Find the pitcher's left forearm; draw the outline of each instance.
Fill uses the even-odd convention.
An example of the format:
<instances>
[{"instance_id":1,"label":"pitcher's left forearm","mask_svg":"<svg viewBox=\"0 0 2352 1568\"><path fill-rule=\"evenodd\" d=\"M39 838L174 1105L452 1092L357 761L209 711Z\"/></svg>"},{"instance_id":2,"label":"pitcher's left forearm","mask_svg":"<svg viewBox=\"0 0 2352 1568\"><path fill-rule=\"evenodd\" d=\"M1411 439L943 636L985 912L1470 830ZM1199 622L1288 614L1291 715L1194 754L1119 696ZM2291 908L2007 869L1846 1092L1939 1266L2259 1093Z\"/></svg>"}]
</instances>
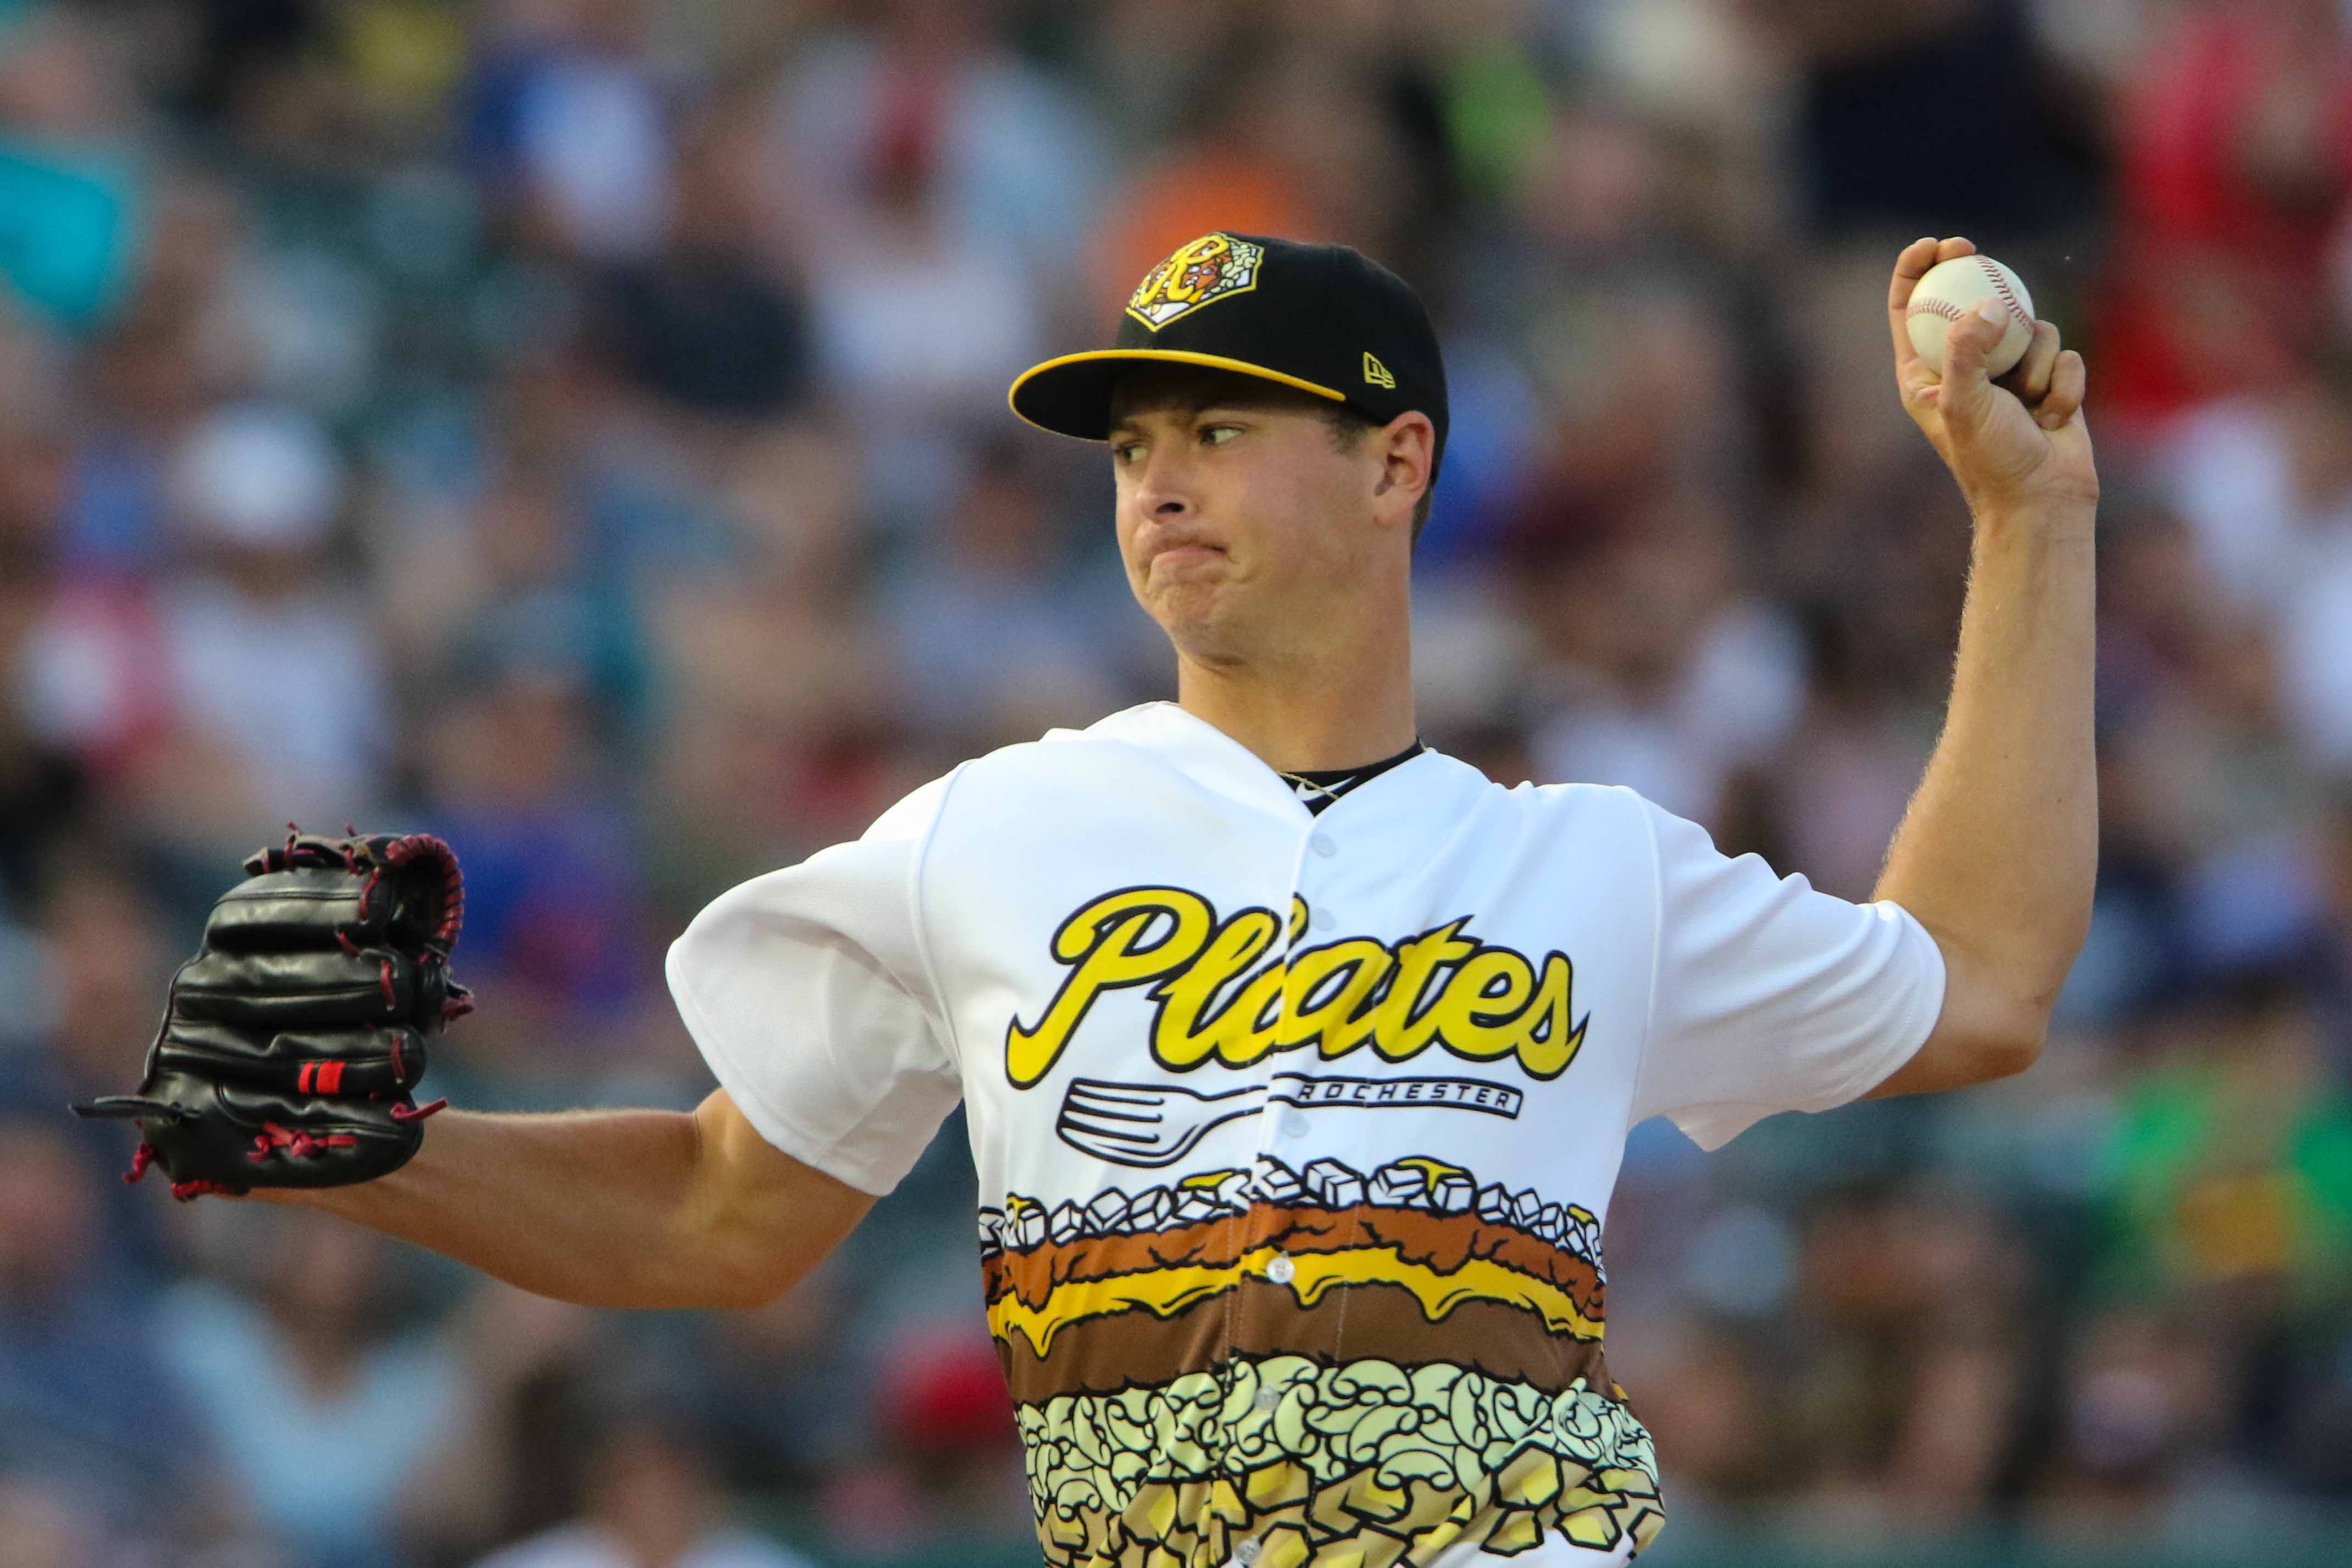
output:
<instances>
[{"instance_id":1,"label":"pitcher's left forearm","mask_svg":"<svg viewBox=\"0 0 2352 1568\"><path fill-rule=\"evenodd\" d=\"M1904 906L1945 945L1966 949L1979 975L1997 977L2025 1024L2042 1026L2087 931L2095 875L2097 826L2094 728L2094 502L2070 501L2012 515L1979 517L1947 726L1894 841L1874 897Z\"/></svg>"}]
</instances>

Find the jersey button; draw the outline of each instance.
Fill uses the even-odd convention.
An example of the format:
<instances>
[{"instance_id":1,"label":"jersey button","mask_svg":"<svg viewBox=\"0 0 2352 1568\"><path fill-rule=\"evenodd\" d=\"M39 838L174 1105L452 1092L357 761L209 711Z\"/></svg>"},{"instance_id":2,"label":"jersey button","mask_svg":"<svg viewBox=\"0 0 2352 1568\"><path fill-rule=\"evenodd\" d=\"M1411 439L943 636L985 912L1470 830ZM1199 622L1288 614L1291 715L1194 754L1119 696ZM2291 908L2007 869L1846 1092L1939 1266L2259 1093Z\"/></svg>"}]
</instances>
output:
<instances>
[{"instance_id":1,"label":"jersey button","mask_svg":"<svg viewBox=\"0 0 2352 1568\"><path fill-rule=\"evenodd\" d=\"M1280 1130L1285 1136L1295 1139L1305 1137L1308 1131L1308 1121L1300 1110L1294 1109L1285 1112L1281 1120Z\"/></svg>"},{"instance_id":2,"label":"jersey button","mask_svg":"<svg viewBox=\"0 0 2352 1568\"><path fill-rule=\"evenodd\" d=\"M1286 1285L1292 1282L1297 1273L1295 1262L1286 1255L1277 1255L1267 1265L1267 1278L1276 1284Z\"/></svg>"},{"instance_id":3,"label":"jersey button","mask_svg":"<svg viewBox=\"0 0 2352 1568\"><path fill-rule=\"evenodd\" d=\"M1262 1543L1254 1538L1235 1543L1231 1561L1241 1568L1248 1568L1258 1561L1262 1549Z\"/></svg>"},{"instance_id":4,"label":"jersey button","mask_svg":"<svg viewBox=\"0 0 2352 1568\"><path fill-rule=\"evenodd\" d=\"M1282 1397L1282 1391L1273 1387L1262 1387L1255 1397L1254 1404L1259 1411L1272 1411L1279 1405Z\"/></svg>"},{"instance_id":5,"label":"jersey button","mask_svg":"<svg viewBox=\"0 0 2352 1568\"><path fill-rule=\"evenodd\" d=\"M1310 914L1308 923L1310 928L1318 931L1328 931L1332 923L1331 916L1322 908L1315 908Z\"/></svg>"},{"instance_id":6,"label":"jersey button","mask_svg":"<svg viewBox=\"0 0 2352 1568\"><path fill-rule=\"evenodd\" d=\"M1338 849L1337 844L1328 835L1318 832L1310 837L1309 847L1315 854L1326 858L1335 855Z\"/></svg>"}]
</instances>

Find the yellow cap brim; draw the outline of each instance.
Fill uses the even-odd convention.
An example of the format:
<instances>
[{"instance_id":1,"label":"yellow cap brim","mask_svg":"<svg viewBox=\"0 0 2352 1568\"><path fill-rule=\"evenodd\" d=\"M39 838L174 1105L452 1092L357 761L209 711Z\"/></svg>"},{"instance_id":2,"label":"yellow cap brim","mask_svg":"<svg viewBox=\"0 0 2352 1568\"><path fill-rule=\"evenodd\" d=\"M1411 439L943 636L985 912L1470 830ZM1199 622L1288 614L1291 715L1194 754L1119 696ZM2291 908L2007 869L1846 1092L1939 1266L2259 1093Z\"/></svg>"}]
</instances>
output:
<instances>
[{"instance_id":1,"label":"yellow cap brim","mask_svg":"<svg viewBox=\"0 0 2352 1568\"><path fill-rule=\"evenodd\" d=\"M1040 428L1077 438L1102 441L1109 435L1109 398L1127 361L1153 361L1194 365L1230 372L1286 385L1335 402L1346 402L1346 394L1327 386L1240 360L1181 350L1112 349L1077 353L1047 360L1024 372L1009 387L1008 403L1015 416Z\"/></svg>"}]
</instances>

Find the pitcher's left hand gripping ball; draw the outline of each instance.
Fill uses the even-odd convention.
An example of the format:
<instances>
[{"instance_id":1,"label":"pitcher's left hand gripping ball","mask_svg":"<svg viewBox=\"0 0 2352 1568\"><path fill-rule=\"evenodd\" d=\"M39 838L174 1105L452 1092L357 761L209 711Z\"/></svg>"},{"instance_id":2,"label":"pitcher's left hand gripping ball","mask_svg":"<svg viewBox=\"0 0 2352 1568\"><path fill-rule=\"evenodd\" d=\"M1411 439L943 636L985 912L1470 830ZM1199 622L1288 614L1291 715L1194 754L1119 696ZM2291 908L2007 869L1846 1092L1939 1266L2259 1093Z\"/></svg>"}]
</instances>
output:
<instances>
[{"instance_id":1,"label":"pitcher's left hand gripping ball","mask_svg":"<svg viewBox=\"0 0 2352 1568\"><path fill-rule=\"evenodd\" d=\"M242 1194L255 1187L320 1187L368 1181L403 1166L421 1145L424 1121L446 1102L418 1108L410 1092L425 1070L425 1037L471 1009L470 994L450 976L448 963L462 920L462 882L454 852L436 837L380 835L335 839L292 834L244 862L247 877L215 904L198 952L177 971L139 1091L72 1108L82 1116L137 1119L143 1135L128 1181L160 1163L182 1200L207 1193Z\"/></svg>"}]
</instances>

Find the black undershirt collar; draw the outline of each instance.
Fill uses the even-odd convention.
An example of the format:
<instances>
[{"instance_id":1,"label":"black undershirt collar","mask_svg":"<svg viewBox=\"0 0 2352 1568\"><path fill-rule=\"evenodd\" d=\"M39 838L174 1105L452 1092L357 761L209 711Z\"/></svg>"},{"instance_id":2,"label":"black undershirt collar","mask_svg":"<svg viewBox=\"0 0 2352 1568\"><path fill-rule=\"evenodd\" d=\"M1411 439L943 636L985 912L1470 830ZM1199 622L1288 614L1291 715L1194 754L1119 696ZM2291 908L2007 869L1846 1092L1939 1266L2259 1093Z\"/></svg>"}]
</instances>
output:
<instances>
[{"instance_id":1,"label":"black undershirt collar","mask_svg":"<svg viewBox=\"0 0 2352 1568\"><path fill-rule=\"evenodd\" d=\"M1389 757L1362 766L1330 770L1292 771L1276 770L1312 815L1318 815L1338 799L1377 776L1412 759L1426 749L1418 737L1409 747Z\"/></svg>"}]
</instances>

